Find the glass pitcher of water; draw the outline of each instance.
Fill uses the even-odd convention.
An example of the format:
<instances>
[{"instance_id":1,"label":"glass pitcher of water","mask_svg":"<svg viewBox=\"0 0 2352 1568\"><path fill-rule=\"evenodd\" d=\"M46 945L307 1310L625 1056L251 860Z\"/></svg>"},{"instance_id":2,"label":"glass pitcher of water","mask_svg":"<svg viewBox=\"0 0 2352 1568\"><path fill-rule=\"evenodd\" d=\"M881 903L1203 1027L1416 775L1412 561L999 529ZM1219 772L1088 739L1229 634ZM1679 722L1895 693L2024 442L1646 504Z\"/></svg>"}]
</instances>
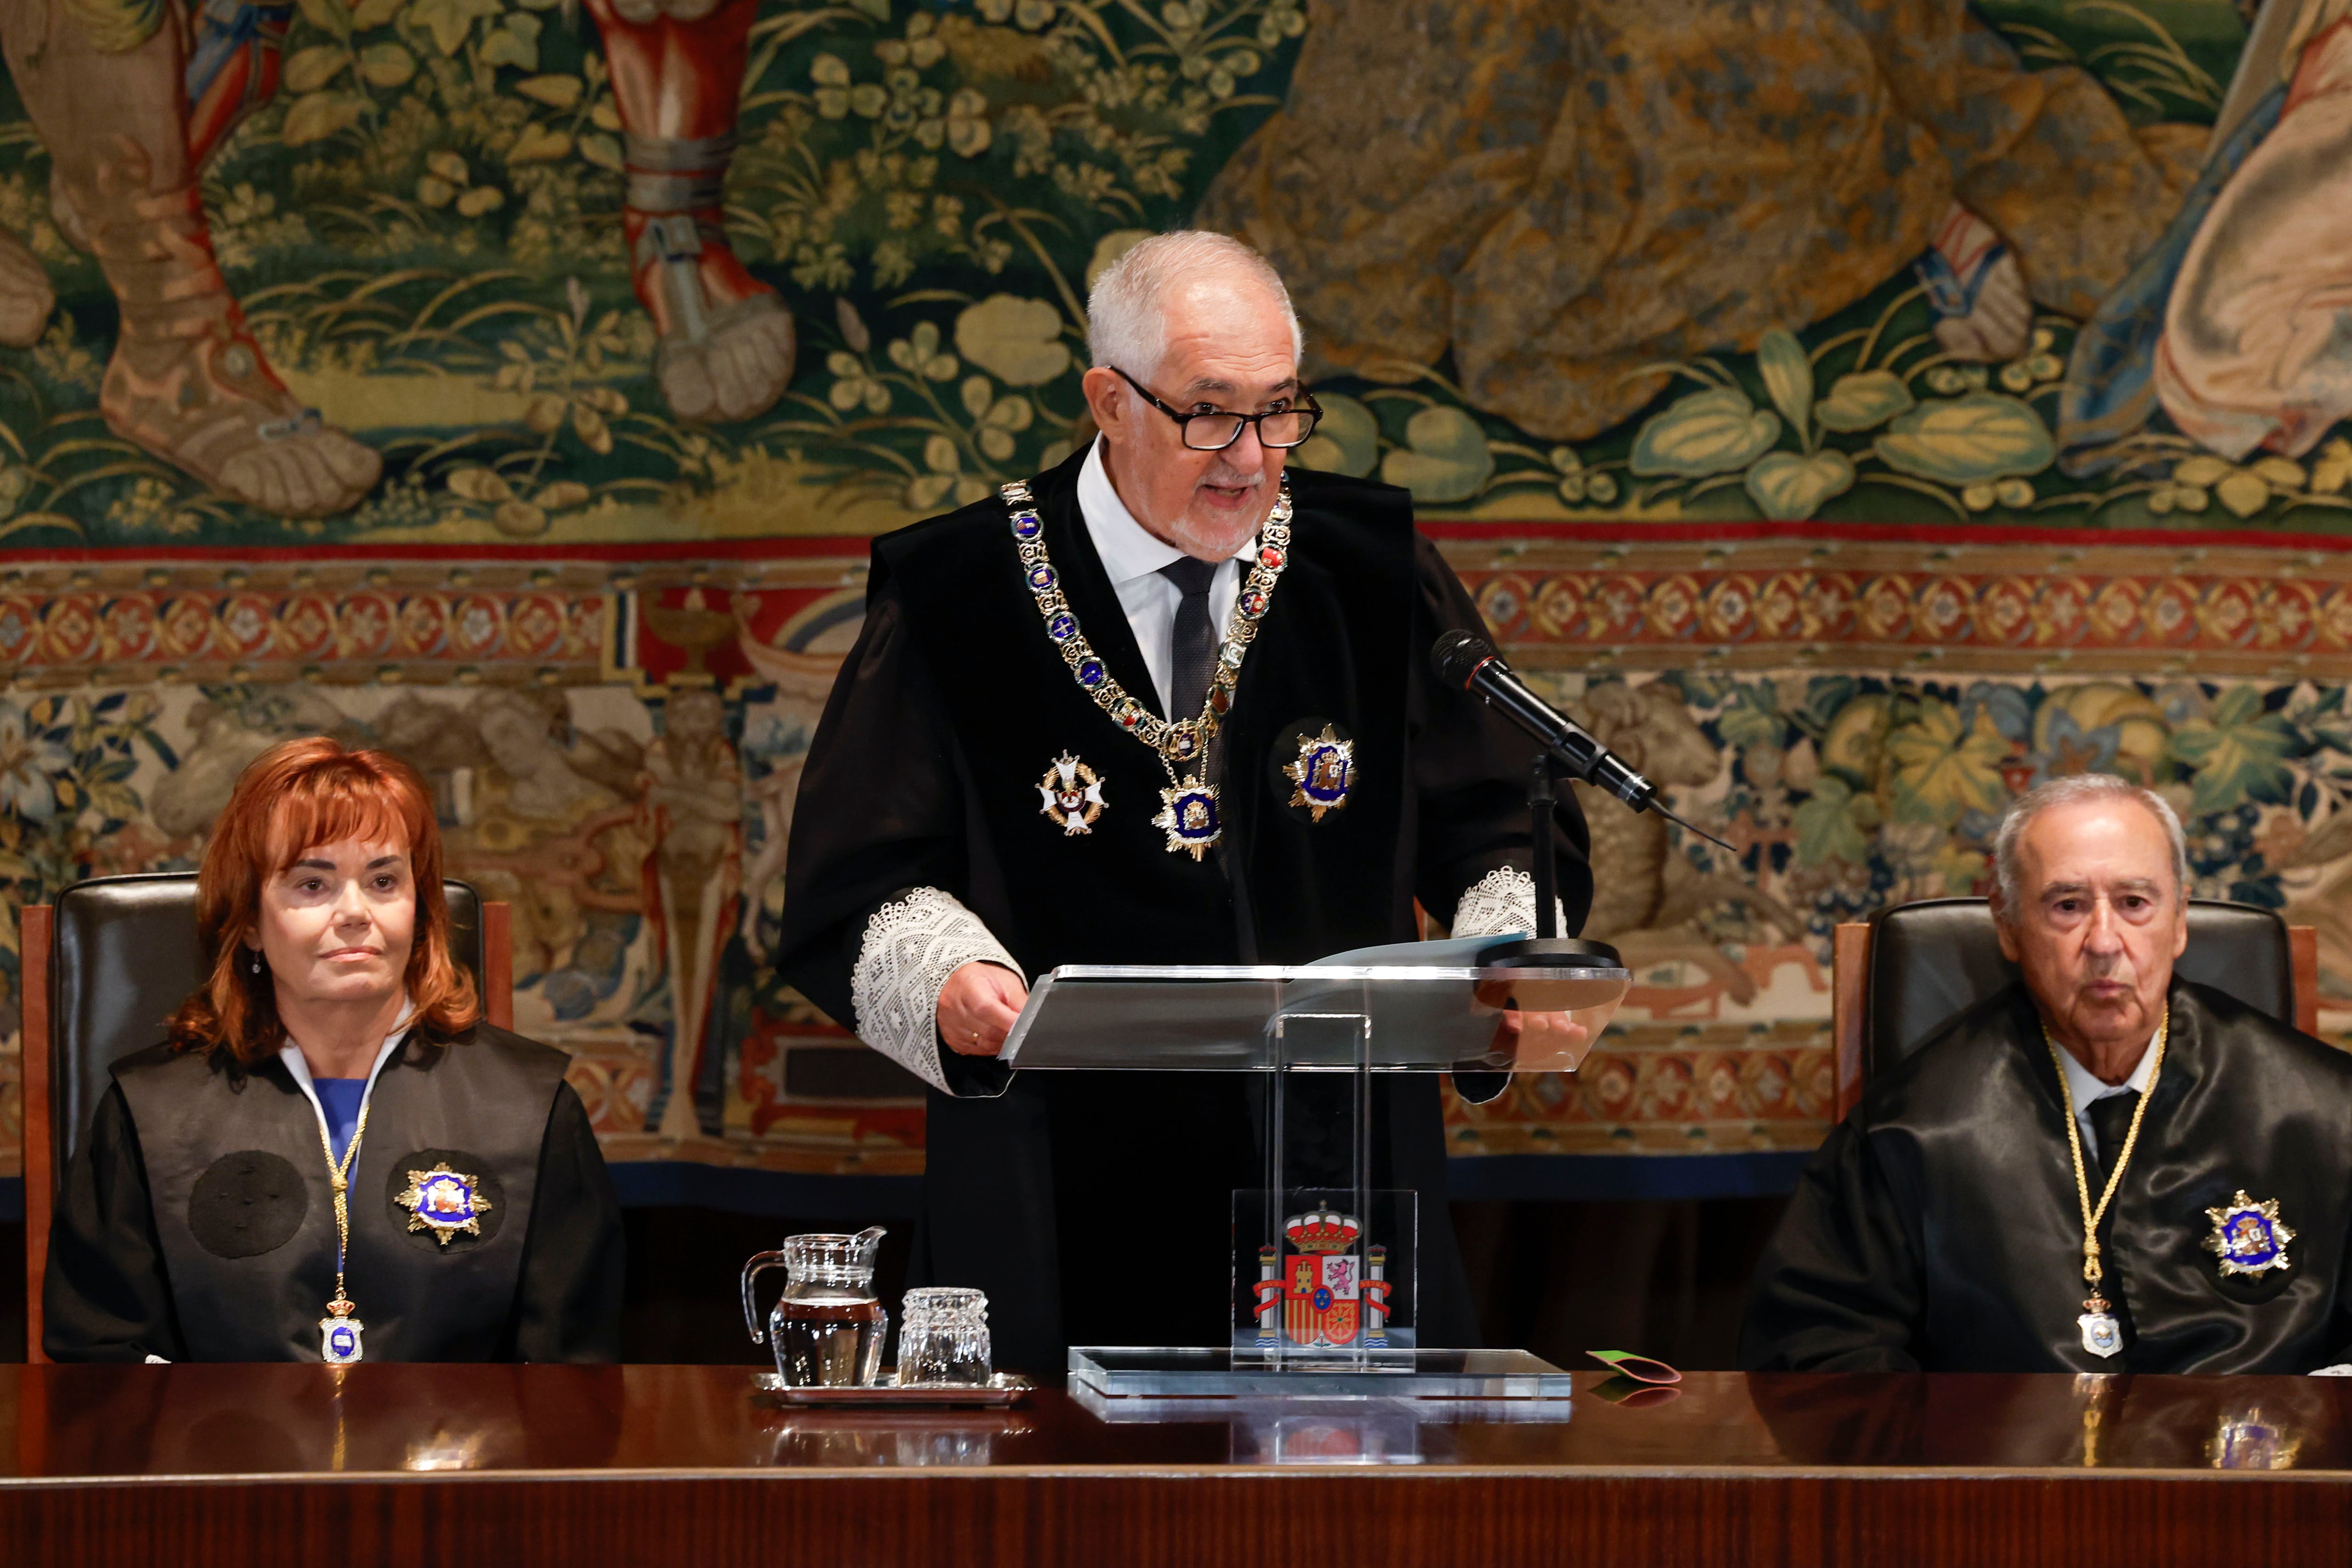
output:
<instances>
[{"instance_id":1,"label":"glass pitcher of water","mask_svg":"<svg viewBox=\"0 0 2352 1568\"><path fill-rule=\"evenodd\" d=\"M787 1386L851 1386L873 1384L877 1375L889 1319L873 1287L878 1245L887 1231L870 1227L855 1236L820 1233L788 1237L781 1250L759 1254L748 1261L740 1278L746 1325L755 1344L763 1342L753 1295L753 1278L763 1269L782 1266L787 1272L786 1287L769 1317L765 1339L771 1345L780 1377Z\"/></svg>"}]
</instances>

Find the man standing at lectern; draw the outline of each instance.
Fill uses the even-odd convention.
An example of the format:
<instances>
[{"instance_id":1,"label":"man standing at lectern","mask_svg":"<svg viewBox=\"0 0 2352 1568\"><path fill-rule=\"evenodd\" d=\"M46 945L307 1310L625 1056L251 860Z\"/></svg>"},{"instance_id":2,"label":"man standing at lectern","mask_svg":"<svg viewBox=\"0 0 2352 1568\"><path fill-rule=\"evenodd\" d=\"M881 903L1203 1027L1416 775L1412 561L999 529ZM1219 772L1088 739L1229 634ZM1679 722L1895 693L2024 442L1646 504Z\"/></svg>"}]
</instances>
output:
<instances>
[{"instance_id":1,"label":"man standing at lectern","mask_svg":"<svg viewBox=\"0 0 2352 1568\"><path fill-rule=\"evenodd\" d=\"M1255 251L1219 235L1177 232L1140 242L1103 272L1091 293L1086 395L1100 437L1055 469L996 497L876 541L864 630L839 675L805 766L791 839L779 969L819 1006L929 1084L927 1176L912 1277L986 1290L1000 1364L1058 1373L1070 1343L1219 1345L1228 1341L1231 1191L1264 1184L1248 1075L1127 1071L1011 1074L996 1058L1034 975L1066 963L1291 963L1415 935L1415 900L1464 936L1535 929L1525 782L1533 749L1473 697L1431 679L1425 656L1442 631L1482 626L1469 595L1413 524L1404 491L1285 465L1318 417L1297 379L1300 333L1281 280ZM1374 1182L1419 1192L1420 1342L1474 1345L1477 1335L1448 1217L1437 1087L1430 1074L1388 1079L1375 1095ZM1565 933L1580 925L1591 896L1582 816L1563 798L1553 823ZM1535 1016L1527 1030L1575 1028Z\"/></svg>"}]
</instances>

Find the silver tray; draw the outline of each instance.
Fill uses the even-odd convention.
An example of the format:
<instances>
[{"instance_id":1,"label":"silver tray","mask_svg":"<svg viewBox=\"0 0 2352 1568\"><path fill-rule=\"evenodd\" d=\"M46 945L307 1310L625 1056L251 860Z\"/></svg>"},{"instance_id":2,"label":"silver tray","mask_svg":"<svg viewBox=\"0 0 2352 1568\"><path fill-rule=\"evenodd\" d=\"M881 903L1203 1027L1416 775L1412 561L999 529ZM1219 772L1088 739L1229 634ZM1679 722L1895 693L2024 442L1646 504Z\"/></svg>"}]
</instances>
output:
<instances>
[{"instance_id":1,"label":"silver tray","mask_svg":"<svg viewBox=\"0 0 2352 1568\"><path fill-rule=\"evenodd\" d=\"M1017 1403L1036 1385L1029 1378L1016 1373L996 1373L985 1385L924 1384L902 1387L897 1384L895 1369L884 1370L876 1384L842 1386L788 1386L774 1372L754 1374L752 1397L761 1403L793 1406L844 1405L940 1407L1008 1407Z\"/></svg>"}]
</instances>

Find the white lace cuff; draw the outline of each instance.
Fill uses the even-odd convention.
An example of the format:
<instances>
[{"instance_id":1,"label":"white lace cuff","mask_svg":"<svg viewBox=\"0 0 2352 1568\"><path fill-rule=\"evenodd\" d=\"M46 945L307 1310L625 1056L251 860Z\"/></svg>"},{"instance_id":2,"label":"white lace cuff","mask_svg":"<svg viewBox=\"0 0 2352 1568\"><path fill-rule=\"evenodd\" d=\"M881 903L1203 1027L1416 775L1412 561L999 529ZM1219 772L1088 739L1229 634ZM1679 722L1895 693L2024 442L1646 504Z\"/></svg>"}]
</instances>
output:
<instances>
[{"instance_id":1,"label":"white lace cuff","mask_svg":"<svg viewBox=\"0 0 2352 1568\"><path fill-rule=\"evenodd\" d=\"M1462 894L1449 932L1455 937L1492 936L1516 932L1532 936L1537 929L1535 884L1528 872L1505 867L1491 871ZM1559 931L1565 936L1570 929L1564 908L1555 900Z\"/></svg>"},{"instance_id":2,"label":"white lace cuff","mask_svg":"<svg viewBox=\"0 0 2352 1568\"><path fill-rule=\"evenodd\" d=\"M934 887L912 889L904 899L883 904L869 919L850 979L856 1031L862 1040L934 1086L947 1091L937 1034L937 1009L940 994L950 976L963 964L976 961L993 962L1019 975L1020 966L977 917L951 895Z\"/></svg>"}]
</instances>

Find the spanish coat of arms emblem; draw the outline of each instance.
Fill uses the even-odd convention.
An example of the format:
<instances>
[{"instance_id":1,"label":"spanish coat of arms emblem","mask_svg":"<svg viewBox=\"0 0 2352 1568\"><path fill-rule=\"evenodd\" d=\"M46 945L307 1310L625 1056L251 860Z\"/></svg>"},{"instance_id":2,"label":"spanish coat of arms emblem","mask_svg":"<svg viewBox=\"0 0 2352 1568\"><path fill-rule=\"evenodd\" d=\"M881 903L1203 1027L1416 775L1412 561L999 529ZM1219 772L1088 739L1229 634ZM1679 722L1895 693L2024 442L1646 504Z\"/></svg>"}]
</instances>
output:
<instances>
[{"instance_id":1,"label":"spanish coat of arms emblem","mask_svg":"<svg viewBox=\"0 0 2352 1568\"><path fill-rule=\"evenodd\" d=\"M1292 1250L1286 1260L1277 1244L1259 1249L1260 1278L1255 1284L1259 1344L1269 1347L1286 1338L1293 1345L1311 1349L1340 1348L1361 1341L1366 1347L1384 1347L1391 1283L1385 1279L1387 1249L1377 1244L1367 1248L1361 1267L1354 1247L1362 1229L1357 1218L1324 1207L1287 1217L1283 1230Z\"/></svg>"}]
</instances>

